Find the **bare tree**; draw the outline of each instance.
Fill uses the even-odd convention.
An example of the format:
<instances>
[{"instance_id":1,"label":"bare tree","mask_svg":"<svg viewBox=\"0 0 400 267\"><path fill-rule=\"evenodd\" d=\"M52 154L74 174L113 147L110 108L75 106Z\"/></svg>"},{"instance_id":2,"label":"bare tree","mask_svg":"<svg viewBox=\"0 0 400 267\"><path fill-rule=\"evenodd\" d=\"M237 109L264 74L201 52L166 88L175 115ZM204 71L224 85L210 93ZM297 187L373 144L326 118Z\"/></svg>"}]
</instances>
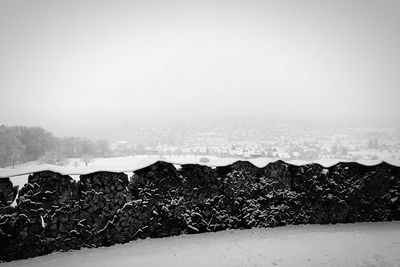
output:
<instances>
[{"instance_id":1,"label":"bare tree","mask_svg":"<svg viewBox=\"0 0 400 267\"><path fill-rule=\"evenodd\" d=\"M89 163L93 161L93 157L91 155L85 154L86 155L82 155L81 160L82 161L85 163L85 166L88 166Z\"/></svg>"},{"instance_id":2,"label":"bare tree","mask_svg":"<svg viewBox=\"0 0 400 267\"><path fill-rule=\"evenodd\" d=\"M107 140L99 140L97 141L96 142L97 154L101 157L106 157L110 155L111 153L110 146Z\"/></svg>"},{"instance_id":3,"label":"bare tree","mask_svg":"<svg viewBox=\"0 0 400 267\"><path fill-rule=\"evenodd\" d=\"M0 135L0 165L4 167L11 163L14 168L15 163L18 161L23 159L25 148L21 143L18 138L12 135L8 134L4 134Z\"/></svg>"},{"instance_id":4,"label":"bare tree","mask_svg":"<svg viewBox=\"0 0 400 267\"><path fill-rule=\"evenodd\" d=\"M56 151L51 151L47 152L40 158L40 162L55 165L64 166L68 164L68 159L65 158L60 152Z\"/></svg>"},{"instance_id":5,"label":"bare tree","mask_svg":"<svg viewBox=\"0 0 400 267\"><path fill-rule=\"evenodd\" d=\"M12 164L12 168L14 168L16 162L18 162L23 161L25 148L21 143L17 143L13 148L12 146L10 157Z\"/></svg>"}]
</instances>

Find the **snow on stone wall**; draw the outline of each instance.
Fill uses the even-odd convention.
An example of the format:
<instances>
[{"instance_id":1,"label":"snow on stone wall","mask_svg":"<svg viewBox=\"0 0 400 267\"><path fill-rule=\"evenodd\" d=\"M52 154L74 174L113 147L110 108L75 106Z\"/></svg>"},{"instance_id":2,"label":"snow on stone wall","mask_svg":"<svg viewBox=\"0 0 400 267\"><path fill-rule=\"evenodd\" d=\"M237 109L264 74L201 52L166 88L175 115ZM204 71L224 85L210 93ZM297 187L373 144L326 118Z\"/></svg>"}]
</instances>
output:
<instances>
[{"instance_id":1,"label":"snow on stone wall","mask_svg":"<svg viewBox=\"0 0 400 267\"><path fill-rule=\"evenodd\" d=\"M137 159L128 157L122 158L115 158L117 161L111 160L114 158L109 158L100 165L91 163L89 166L74 167L70 166L60 166L47 164L31 165L15 168L0 168L0 178L7 178L29 174L44 171L51 171L66 175L83 175L101 171L112 172L132 172L152 165L159 161L171 163L175 165L194 164L211 167L224 167L235 163L235 162L244 160L260 168L267 166L268 164L280 161L275 158L263 158L265 157L251 159L223 158L213 156L207 157L210 161L206 162L201 162L197 157L191 156L162 158L156 156L154 157L145 157ZM383 163L387 163L394 166L400 167L400 160L393 160L385 162L378 160L345 161L341 159L321 159L313 161L296 160L282 161L289 164L299 166L309 164L318 164L327 168L342 162L351 162L367 166L377 165Z\"/></svg>"}]
</instances>

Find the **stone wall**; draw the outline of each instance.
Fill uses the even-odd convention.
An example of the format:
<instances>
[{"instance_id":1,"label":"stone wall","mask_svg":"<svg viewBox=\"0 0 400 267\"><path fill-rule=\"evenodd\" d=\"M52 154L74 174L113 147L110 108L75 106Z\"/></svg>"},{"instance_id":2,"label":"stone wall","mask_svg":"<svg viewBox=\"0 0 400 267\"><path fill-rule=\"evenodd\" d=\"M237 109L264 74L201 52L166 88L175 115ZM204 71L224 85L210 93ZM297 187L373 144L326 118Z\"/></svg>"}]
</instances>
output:
<instances>
[{"instance_id":1,"label":"stone wall","mask_svg":"<svg viewBox=\"0 0 400 267\"><path fill-rule=\"evenodd\" d=\"M14 201L18 191L18 187L16 185L15 188L9 178L2 178L4 179L0 179L0 208L3 207L10 206L13 202Z\"/></svg>"},{"instance_id":2,"label":"stone wall","mask_svg":"<svg viewBox=\"0 0 400 267\"><path fill-rule=\"evenodd\" d=\"M78 183L69 176L47 171L35 173L29 176L27 185L20 189L15 207L10 206L16 192L10 194L10 181L0 182L1 195L8 196L0 208L0 261L7 261L43 255L56 251L65 251L89 247L108 246L140 238L151 238L234 229L257 227L272 227L293 224L326 223L346 223L368 221L400 220L400 168L383 163L375 166L369 167L353 163L340 163L329 168L325 168L317 164L295 166L279 161L262 168L258 168L247 162L238 162L227 166L214 168L193 164L184 165L178 170L170 163L160 162L136 171L129 177L123 173L99 172L81 176Z\"/></svg>"}]
</instances>

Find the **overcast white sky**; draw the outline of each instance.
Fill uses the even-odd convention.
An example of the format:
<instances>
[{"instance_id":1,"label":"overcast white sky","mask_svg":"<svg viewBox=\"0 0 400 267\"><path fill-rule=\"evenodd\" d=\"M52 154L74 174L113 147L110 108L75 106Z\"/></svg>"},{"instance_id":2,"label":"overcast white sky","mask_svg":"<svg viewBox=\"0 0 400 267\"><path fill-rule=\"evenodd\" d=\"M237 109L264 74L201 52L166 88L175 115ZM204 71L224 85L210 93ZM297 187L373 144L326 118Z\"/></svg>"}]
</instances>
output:
<instances>
[{"instance_id":1,"label":"overcast white sky","mask_svg":"<svg viewBox=\"0 0 400 267\"><path fill-rule=\"evenodd\" d=\"M148 1L32 1L0 0L0 124L42 125L50 129L151 119L166 120L171 119L238 117L266 117L298 119L316 118L329 120L376 123L380 121L400 126L400 1Z\"/></svg>"}]
</instances>

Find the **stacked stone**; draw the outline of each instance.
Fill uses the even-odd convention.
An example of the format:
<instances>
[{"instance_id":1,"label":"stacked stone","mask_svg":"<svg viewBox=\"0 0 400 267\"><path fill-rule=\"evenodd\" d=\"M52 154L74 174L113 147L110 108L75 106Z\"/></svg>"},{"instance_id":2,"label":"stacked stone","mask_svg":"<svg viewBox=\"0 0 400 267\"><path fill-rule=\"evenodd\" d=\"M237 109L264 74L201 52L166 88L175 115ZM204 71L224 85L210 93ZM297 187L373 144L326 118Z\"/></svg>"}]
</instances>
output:
<instances>
[{"instance_id":1,"label":"stacked stone","mask_svg":"<svg viewBox=\"0 0 400 267\"><path fill-rule=\"evenodd\" d=\"M227 212L225 222L220 221L222 227L231 228L269 227L287 224L286 219L282 215L289 217L289 213L287 209L287 202L298 196L293 192L289 192L285 187L290 187L291 182L291 178L288 174L288 166L279 161L275 165L271 164L264 168L260 169L247 162L237 162L229 167L229 171L223 177L225 189L224 198L225 208Z\"/></svg>"},{"instance_id":2,"label":"stacked stone","mask_svg":"<svg viewBox=\"0 0 400 267\"><path fill-rule=\"evenodd\" d=\"M307 222L312 223L341 222L345 222L346 219L345 214L347 212L345 203L342 201L343 196L346 192L345 188L347 185L345 180L335 178L332 171L329 170L318 164L309 164L299 167L292 167L292 172L295 178L292 181L292 187L301 197L301 207L306 219L304 222L301 218L299 223L303 223Z\"/></svg>"},{"instance_id":3,"label":"stacked stone","mask_svg":"<svg viewBox=\"0 0 400 267\"><path fill-rule=\"evenodd\" d=\"M216 231L226 229L233 229L246 227L250 227L247 223L247 217L245 218L243 211L245 211L249 204L249 200L254 198L257 193L261 173L259 169L249 162L239 161L229 166L216 168L216 173L219 175L217 179L223 182L220 188L219 195L207 201L213 206L213 213L211 218L211 230Z\"/></svg>"},{"instance_id":4,"label":"stacked stone","mask_svg":"<svg viewBox=\"0 0 400 267\"><path fill-rule=\"evenodd\" d=\"M11 205L14 201L16 197L18 190L18 186L13 186L13 185L9 178L0 178L0 208L7 207Z\"/></svg>"},{"instance_id":5,"label":"stacked stone","mask_svg":"<svg viewBox=\"0 0 400 267\"><path fill-rule=\"evenodd\" d=\"M269 164L263 168L262 169L263 175L269 182L269 183L273 184L274 189L283 188L281 189L286 189L290 190L292 187L292 178L291 173L289 170L289 164L279 160L279 161L272 163ZM292 168L295 167L292 164Z\"/></svg>"},{"instance_id":6,"label":"stacked stone","mask_svg":"<svg viewBox=\"0 0 400 267\"><path fill-rule=\"evenodd\" d=\"M340 223L370 221L385 220L396 220L400 219L398 211L399 205L397 196L400 183L398 168L385 164L370 167L361 165L356 163L341 163L326 169L319 165L315 164L311 164L298 167L301 171L301 179L294 179L293 183L297 193L303 194L302 206L307 207L307 212L310 217L307 223Z\"/></svg>"},{"instance_id":7,"label":"stacked stone","mask_svg":"<svg viewBox=\"0 0 400 267\"><path fill-rule=\"evenodd\" d=\"M80 181L76 183L71 177L51 172L40 172L29 176L28 183L20 190L16 208L1 209L0 224L0 261L25 258L49 253L56 250L66 250L110 245L140 238L170 236L185 233L198 233L228 229L259 227L271 227L290 224L317 223L340 223L364 221L400 220L400 168L385 164L368 167L353 163L341 163L329 168L316 164L296 166L280 162L272 163L264 168L258 168L247 162L240 161L228 166L213 168L193 164L183 165L178 171L171 163L159 162L135 172L130 179L123 173L99 172L81 176Z\"/></svg>"},{"instance_id":8,"label":"stacked stone","mask_svg":"<svg viewBox=\"0 0 400 267\"><path fill-rule=\"evenodd\" d=\"M184 188L186 182L184 177L178 174L176 169L173 164L162 162L158 162L150 166L136 171L131 179L130 188L133 196L136 200L135 205L138 218L135 222L138 228L138 230L134 237L140 238L153 237L162 237L181 234L185 228L185 223L183 214L186 208L186 201L183 196Z\"/></svg>"},{"instance_id":9,"label":"stacked stone","mask_svg":"<svg viewBox=\"0 0 400 267\"><path fill-rule=\"evenodd\" d=\"M117 243L122 243L128 241L130 233L130 224L129 217L124 216L123 210L131 203L131 194L128 188L128 179L127 175L123 173L101 172L90 174L80 176L79 188L82 196L79 203L80 207L80 216L79 227L84 231L85 237L88 246L94 246L111 245Z\"/></svg>"},{"instance_id":10,"label":"stacked stone","mask_svg":"<svg viewBox=\"0 0 400 267\"><path fill-rule=\"evenodd\" d=\"M28 182L19 192L17 202L18 206L13 214L9 214L4 222L4 226L8 228L9 233L7 246L10 250L7 255L12 258L23 258L45 254L55 250L61 249L60 244L60 240L64 240L67 233L61 231L57 223L63 215L69 220L71 216L70 208L79 197L79 193L75 182L71 177L62 175L48 171L33 174L28 177ZM68 227L72 230L74 226L72 224Z\"/></svg>"},{"instance_id":11,"label":"stacked stone","mask_svg":"<svg viewBox=\"0 0 400 267\"><path fill-rule=\"evenodd\" d=\"M400 220L400 191L399 168L394 169L389 165L384 163L370 169L370 171L364 173L360 180L360 188L358 194L361 190L362 196L361 201L356 205L352 205L353 210L358 213L362 221L396 220Z\"/></svg>"},{"instance_id":12,"label":"stacked stone","mask_svg":"<svg viewBox=\"0 0 400 267\"><path fill-rule=\"evenodd\" d=\"M386 202L378 208L370 205L364 207L359 203L371 203L366 200L369 187L365 185L366 179L363 175L366 173L370 176L376 173L376 170L355 165L344 165L327 169L317 164L310 164L302 166L289 165L283 162L272 163L260 170L248 162L238 162L230 166L221 167L214 170L208 167L196 165L183 165L181 169L172 173L171 177L178 177L182 186L169 188L181 197L180 205L185 223L183 233L190 233L216 231L230 228L255 227L270 227L289 224L312 223L332 223L370 220L367 216L376 216L381 219L387 219L390 213L392 218L397 218L396 197L398 179L386 172L381 175L397 182L383 188L383 192L390 191L386 198L390 197L390 203ZM139 177L158 177L156 181L167 177L156 169L148 168L141 171ZM349 176L338 175L338 170ZM378 209L387 211L375 214ZM388 206L392 206L391 211L387 210ZM357 216L360 212L365 214Z\"/></svg>"},{"instance_id":13,"label":"stacked stone","mask_svg":"<svg viewBox=\"0 0 400 267\"><path fill-rule=\"evenodd\" d=\"M183 203L186 206L182 215L184 219L185 223L184 233L197 233L214 231L217 229L216 222L224 214L226 214L225 207L225 203L222 203L224 191L224 178L218 175L218 171L209 167L193 164L189 164L185 165L182 165L182 168L178 170L178 174L183 180L181 193L180 194L183 198Z\"/></svg>"}]
</instances>

